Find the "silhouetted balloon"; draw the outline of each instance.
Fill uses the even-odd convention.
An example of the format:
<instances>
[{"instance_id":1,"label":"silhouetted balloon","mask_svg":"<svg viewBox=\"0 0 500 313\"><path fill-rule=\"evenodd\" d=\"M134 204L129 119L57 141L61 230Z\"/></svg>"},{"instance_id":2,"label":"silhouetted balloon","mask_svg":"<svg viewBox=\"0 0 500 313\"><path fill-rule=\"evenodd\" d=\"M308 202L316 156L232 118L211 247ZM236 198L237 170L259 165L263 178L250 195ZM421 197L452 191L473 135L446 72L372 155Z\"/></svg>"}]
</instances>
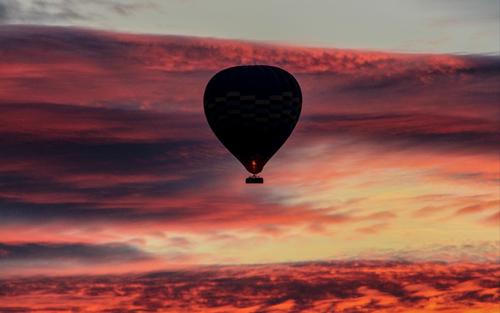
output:
<instances>
[{"instance_id":1,"label":"silhouetted balloon","mask_svg":"<svg viewBox=\"0 0 500 313\"><path fill-rule=\"evenodd\" d=\"M249 65L247 66L238 66L225 69L214 75L207 85L204 96L204 106L206 117L210 126L219 140L244 166L250 173L255 174L260 173L267 162L273 156L289 137L297 122L301 111L302 96L299 84L291 74L284 70L277 67L264 65Z\"/></svg>"}]
</instances>

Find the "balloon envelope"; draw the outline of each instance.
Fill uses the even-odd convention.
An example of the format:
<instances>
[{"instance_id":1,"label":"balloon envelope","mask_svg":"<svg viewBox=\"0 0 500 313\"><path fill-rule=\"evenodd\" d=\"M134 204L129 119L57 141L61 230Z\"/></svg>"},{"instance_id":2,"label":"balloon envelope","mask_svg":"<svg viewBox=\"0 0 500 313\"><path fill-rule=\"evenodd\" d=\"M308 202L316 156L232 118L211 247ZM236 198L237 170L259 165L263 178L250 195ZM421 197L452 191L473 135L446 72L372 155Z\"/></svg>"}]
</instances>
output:
<instances>
[{"instance_id":1,"label":"balloon envelope","mask_svg":"<svg viewBox=\"0 0 500 313\"><path fill-rule=\"evenodd\" d=\"M204 106L206 117L211 128L222 143L244 166L250 173L255 174L260 173L267 162L285 142L292 132L297 122L301 112L302 96L299 84L291 74L281 68L265 65L251 65L247 66L238 66L225 69L213 76L207 85L204 96Z\"/></svg>"}]
</instances>

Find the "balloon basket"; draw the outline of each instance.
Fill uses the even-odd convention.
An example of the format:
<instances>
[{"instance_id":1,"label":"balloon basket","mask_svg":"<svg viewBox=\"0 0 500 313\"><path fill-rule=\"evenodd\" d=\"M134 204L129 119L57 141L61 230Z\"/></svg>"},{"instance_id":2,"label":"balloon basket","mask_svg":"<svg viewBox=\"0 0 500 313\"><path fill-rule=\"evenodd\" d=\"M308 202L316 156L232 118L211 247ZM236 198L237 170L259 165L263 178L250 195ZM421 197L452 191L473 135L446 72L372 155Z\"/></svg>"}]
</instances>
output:
<instances>
[{"instance_id":1,"label":"balloon basket","mask_svg":"<svg viewBox=\"0 0 500 313\"><path fill-rule=\"evenodd\" d=\"M246 183L249 184L263 184L264 182L264 181L263 177L256 176L256 175L249 176L251 177L246 178Z\"/></svg>"}]
</instances>

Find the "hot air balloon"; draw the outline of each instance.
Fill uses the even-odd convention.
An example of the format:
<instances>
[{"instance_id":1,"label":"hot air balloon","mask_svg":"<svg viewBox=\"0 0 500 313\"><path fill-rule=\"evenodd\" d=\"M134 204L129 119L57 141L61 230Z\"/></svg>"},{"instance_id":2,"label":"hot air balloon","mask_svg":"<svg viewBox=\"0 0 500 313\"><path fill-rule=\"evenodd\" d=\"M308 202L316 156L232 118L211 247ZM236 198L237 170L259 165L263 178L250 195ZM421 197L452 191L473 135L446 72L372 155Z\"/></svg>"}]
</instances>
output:
<instances>
[{"instance_id":1,"label":"hot air balloon","mask_svg":"<svg viewBox=\"0 0 500 313\"><path fill-rule=\"evenodd\" d=\"M214 75L207 84L204 95L204 109L208 123L218 139L243 165L252 175L246 179L246 183L263 183L263 178L256 175L261 172L266 164L285 142L292 132L300 116L302 100L301 88L295 78L288 72L278 67L266 65L246 65L227 68Z\"/></svg>"}]
</instances>

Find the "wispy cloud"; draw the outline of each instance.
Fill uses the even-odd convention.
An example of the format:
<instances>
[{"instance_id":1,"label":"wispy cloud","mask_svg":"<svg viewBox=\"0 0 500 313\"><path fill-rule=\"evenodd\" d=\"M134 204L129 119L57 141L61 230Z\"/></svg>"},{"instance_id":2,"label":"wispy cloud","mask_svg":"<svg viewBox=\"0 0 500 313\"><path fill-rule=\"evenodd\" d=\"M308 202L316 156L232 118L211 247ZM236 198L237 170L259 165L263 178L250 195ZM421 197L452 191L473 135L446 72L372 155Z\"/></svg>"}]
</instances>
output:
<instances>
[{"instance_id":1,"label":"wispy cloud","mask_svg":"<svg viewBox=\"0 0 500 313\"><path fill-rule=\"evenodd\" d=\"M121 260L134 260L148 258L147 254L131 246L123 244L105 244L95 245L80 243L69 243L65 244L61 243L32 243L12 244L0 243L0 262L17 262L21 263L24 261L32 262L54 260L75 260L86 263L89 262L115 262Z\"/></svg>"},{"instance_id":2,"label":"wispy cloud","mask_svg":"<svg viewBox=\"0 0 500 313\"><path fill-rule=\"evenodd\" d=\"M152 9L156 6L150 1L106 1L92 0L83 2L74 0L29 0L25 1L13 0L2 0L0 3L0 23L50 24L71 24L72 22L97 20L101 18L109 18L116 14L123 15L129 15L145 9Z\"/></svg>"},{"instance_id":3,"label":"wispy cloud","mask_svg":"<svg viewBox=\"0 0 500 313\"><path fill-rule=\"evenodd\" d=\"M498 202L498 90L500 61L497 57L438 55L419 55L267 45L248 42L169 36L134 35L58 27L37 27L5 26L0 29L0 152L0 237L9 242L29 242L38 237L49 244L63 240L96 244L138 240L149 250L161 254L163 243L174 246L180 258L202 255L219 255L241 262L223 247L260 241L245 251L259 257L271 242L288 253L292 248L283 244L298 241L309 247L312 239L323 243L303 258L331 255L330 247L345 246L347 238L357 237L353 245L361 249L373 244L384 247L389 236L410 240L411 230L423 228L441 218L441 224L460 223L463 227L453 229L475 230L479 240L491 234L496 217L492 209ZM220 68L247 63L265 63L278 65L293 72L300 82L304 93L303 116L290 140L271 162L264 174L270 183L259 189L242 185L244 172L211 133L203 115L201 100L206 81ZM223 243L210 237L215 231L228 240ZM434 243L437 236L429 234L425 239ZM454 236L442 230L443 236Z\"/></svg>"}]
</instances>

